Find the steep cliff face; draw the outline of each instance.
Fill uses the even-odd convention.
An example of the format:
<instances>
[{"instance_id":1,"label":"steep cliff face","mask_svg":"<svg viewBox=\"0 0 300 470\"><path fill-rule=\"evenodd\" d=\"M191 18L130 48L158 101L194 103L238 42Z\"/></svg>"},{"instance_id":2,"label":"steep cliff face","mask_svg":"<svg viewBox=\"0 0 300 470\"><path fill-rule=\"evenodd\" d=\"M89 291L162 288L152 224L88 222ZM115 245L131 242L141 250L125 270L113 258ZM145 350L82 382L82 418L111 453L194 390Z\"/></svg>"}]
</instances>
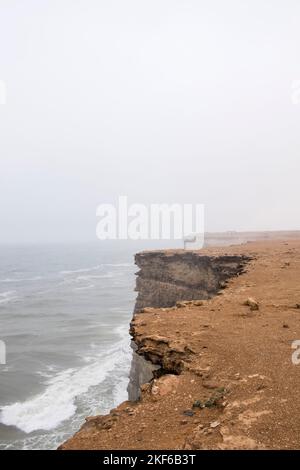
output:
<instances>
[{"instance_id":1,"label":"steep cliff face","mask_svg":"<svg viewBox=\"0 0 300 470\"><path fill-rule=\"evenodd\" d=\"M136 288L138 295L135 307L135 315L147 309L176 307L176 303L181 301L183 307L185 302L193 306L192 300L206 300L211 298L226 286L226 282L231 278L240 275L244 270L245 266L252 258L241 255L204 256L200 252L176 251L154 251L138 253L135 257L135 261L140 270L137 274ZM129 400L137 400L140 396L141 386L152 379L158 367L162 373L180 374L182 367L182 357L189 354L188 348L184 345L175 343L170 344L168 340L158 334L141 338L137 335L135 317L132 322L130 332L133 339L133 355L128 390Z\"/></svg>"},{"instance_id":2,"label":"steep cliff face","mask_svg":"<svg viewBox=\"0 0 300 470\"><path fill-rule=\"evenodd\" d=\"M154 251L150 252L143 252L136 255L135 260L136 264L140 269L137 275L136 289L138 293L135 309L136 314L146 307L170 307L176 304L177 301L199 299L208 299L217 294L219 290L225 287L227 280L242 273L246 263L251 259L246 256L206 256L202 255L198 252L176 251Z\"/></svg>"},{"instance_id":3,"label":"steep cliff face","mask_svg":"<svg viewBox=\"0 0 300 470\"><path fill-rule=\"evenodd\" d=\"M129 383L127 388L128 396L129 401L137 401L140 397L141 392L140 387L144 384L150 382L153 378L156 370L159 370L161 366L158 363L157 365L149 360L146 360L145 356L140 353L135 352L138 350L138 345L132 341L132 345L133 352L130 372ZM132 330L132 336L135 336L133 329Z\"/></svg>"}]
</instances>

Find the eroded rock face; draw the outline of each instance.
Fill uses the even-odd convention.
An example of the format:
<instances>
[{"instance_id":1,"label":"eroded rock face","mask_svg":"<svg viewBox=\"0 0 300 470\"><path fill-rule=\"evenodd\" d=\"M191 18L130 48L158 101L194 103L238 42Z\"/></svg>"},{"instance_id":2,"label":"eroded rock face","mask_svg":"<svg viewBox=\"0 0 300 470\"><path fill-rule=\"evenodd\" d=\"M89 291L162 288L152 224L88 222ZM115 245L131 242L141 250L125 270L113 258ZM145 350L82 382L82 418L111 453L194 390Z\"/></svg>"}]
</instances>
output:
<instances>
[{"instance_id":1,"label":"eroded rock face","mask_svg":"<svg viewBox=\"0 0 300 470\"><path fill-rule=\"evenodd\" d=\"M157 335L138 337L135 332L135 325L133 320L131 327L131 333L136 342L132 342L133 354L131 365L129 385L128 386L128 397L130 401L135 401L140 398L142 385L152 380L157 371L168 374L179 374L183 368L183 360L190 353L184 343L171 341L164 337Z\"/></svg>"},{"instance_id":2,"label":"eroded rock face","mask_svg":"<svg viewBox=\"0 0 300 470\"><path fill-rule=\"evenodd\" d=\"M135 313L139 312L146 307L153 307L158 308L174 306L178 301L198 299L209 299L215 295L226 286L226 281L233 277L243 273L246 263L251 259L245 256L205 256L200 254L200 252L183 252L154 251L152 252L143 252L136 255L135 261L140 270L137 274L136 290L138 291L138 295L135 307Z\"/></svg>"},{"instance_id":3,"label":"eroded rock face","mask_svg":"<svg viewBox=\"0 0 300 470\"><path fill-rule=\"evenodd\" d=\"M155 370L159 369L159 365L152 364L151 362L146 360L143 356L136 353L137 347L133 341L131 345L133 350L133 354L131 363L130 380L127 388L129 401L137 401L140 397L140 389L142 385L152 380L153 376Z\"/></svg>"},{"instance_id":4,"label":"eroded rock face","mask_svg":"<svg viewBox=\"0 0 300 470\"><path fill-rule=\"evenodd\" d=\"M137 274L136 288L138 295L135 307L135 314L149 313L158 308L185 308L191 306L202 306L204 300L211 298L226 286L227 280L242 273L247 263L251 258L244 256L205 256L197 252L175 251L153 251L136 254L135 261L140 270ZM136 333L135 322L133 318L130 332L133 338L133 354L128 391L130 400L137 400L140 396L140 387L153 378L153 372L157 369L161 369L161 373L180 374L183 367L183 360L190 352L185 345L180 342L171 342L160 334L140 337Z\"/></svg>"}]
</instances>

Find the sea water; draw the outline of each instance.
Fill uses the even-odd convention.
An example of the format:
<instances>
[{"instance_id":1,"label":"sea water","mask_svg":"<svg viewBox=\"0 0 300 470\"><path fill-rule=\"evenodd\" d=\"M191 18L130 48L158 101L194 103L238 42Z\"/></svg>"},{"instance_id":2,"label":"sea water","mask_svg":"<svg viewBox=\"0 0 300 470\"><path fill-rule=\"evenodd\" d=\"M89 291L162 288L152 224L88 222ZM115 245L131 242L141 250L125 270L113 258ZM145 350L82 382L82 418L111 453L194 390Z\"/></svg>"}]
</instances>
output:
<instances>
[{"instance_id":1,"label":"sea water","mask_svg":"<svg viewBox=\"0 0 300 470\"><path fill-rule=\"evenodd\" d=\"M0 339L6 344L6 365L0 365L0 449L54 449L80 428L86 416L106 413L112 408L127 398L127 388L131 358L130 339L128 331L135 300L134 286L135 282L133 254L130 250L102 249L97 244L77 245L12 246L0 246Z\"/></svg>"}]
</instances>

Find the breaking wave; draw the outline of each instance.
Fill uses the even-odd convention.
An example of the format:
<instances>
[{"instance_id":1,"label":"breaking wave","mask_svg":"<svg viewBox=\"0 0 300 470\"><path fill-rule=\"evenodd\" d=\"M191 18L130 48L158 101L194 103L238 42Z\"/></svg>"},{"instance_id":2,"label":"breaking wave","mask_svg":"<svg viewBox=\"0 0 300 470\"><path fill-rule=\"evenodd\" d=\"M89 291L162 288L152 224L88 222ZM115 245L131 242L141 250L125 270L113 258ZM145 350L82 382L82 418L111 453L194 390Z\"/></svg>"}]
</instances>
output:
<instances>
[{"instance_id":1,"label":"breaking wave","mask_svg":"<svg viewBox=\"0 0 300 470\"><path fill-rule=\"evenodd\" d=\"M131 356L128 334L128 325L117 328L116 332L123 338L117 344L106 352L94 357L92 361L80 368L70 368L60 372L46 382L46 388L43 392L28 400L4 406L1 410L0 415L0 423L10 426L15 426L26 433L30 433L37 430L51 430L57 427L61 423L74 415L77 409L76 400L79 396L85 394L92 387L98 385L104 381L107 377L115 369L123 368L125 363L129 365ZM119 395L120 391L124 396L124 385L123 383L121 389L114 391Z\"/></svg>"}]
</instances>

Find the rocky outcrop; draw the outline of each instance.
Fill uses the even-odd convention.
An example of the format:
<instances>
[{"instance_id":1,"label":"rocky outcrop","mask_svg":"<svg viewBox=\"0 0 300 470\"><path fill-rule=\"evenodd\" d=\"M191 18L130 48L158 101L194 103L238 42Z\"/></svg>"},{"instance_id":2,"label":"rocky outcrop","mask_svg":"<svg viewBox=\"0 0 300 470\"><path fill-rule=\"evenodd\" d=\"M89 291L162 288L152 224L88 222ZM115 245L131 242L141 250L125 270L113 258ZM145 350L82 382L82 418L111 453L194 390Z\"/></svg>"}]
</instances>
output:
<instances>
[{"instance_id":1,"label":"rocky outcrop","mask_svg":"<svg viewBox=\"0 0 300 470\"><path fill-rule=\"evenodd\" d=\"M136 289L138 293L135 309L136 314L146 307L153 307L157 308L174 306L178 300L207 299L211 298L219 292L222 288L226 287L226 283L229 279L242 273L246 263L251 259L246 256L205 256L198 252L176 251L154 251L150 252L143 252L136 255L135 262L140 269L137 275Z\"/></svg>"},{"instance_id":2,"label":"rocky outcrop","mask_svg":"<svg viewBox=\"0 0 300 470\"><path fill-rule=\"evenodd\" d=\"M173 251L153 251L136 254L135 261L140 270L137 274L136 289L138 293L135 309L135 313L150 312L156 308L173 308L198 307L202 305L201 299L209 299L225 288L228 280L233 277L241 274L244 270L246 263L250 261L250 257L236 255L232 256L203 256L201 252ZM133 355L128 390L129 400L137 400L140 396L141 386L149 381L155 376L168 373L175 374L180 374L183 368L183 358L191 353L187 345L179 341L172 341L158 334L140 337L137 333L136 316L131 323L130 333L133 339Z\"/></svg>"},{"instance_id":3,"label":"rocky outcrop","mask_svg":"<svg viewBox=\"0 0 300 470\"><path fill-rule=\"evenodd\" d=\"M133 352L131 364L130 378L127 390L128 392L128 397L129 401L136 401L140 398L140 394L141 386L146 383L150 382L153 378L155 371L161 367L158 365L156 365L151 362L146 360L143 355L137 354L137 345L132 341L132 345Z\"/></svg>"}]
</instances>

